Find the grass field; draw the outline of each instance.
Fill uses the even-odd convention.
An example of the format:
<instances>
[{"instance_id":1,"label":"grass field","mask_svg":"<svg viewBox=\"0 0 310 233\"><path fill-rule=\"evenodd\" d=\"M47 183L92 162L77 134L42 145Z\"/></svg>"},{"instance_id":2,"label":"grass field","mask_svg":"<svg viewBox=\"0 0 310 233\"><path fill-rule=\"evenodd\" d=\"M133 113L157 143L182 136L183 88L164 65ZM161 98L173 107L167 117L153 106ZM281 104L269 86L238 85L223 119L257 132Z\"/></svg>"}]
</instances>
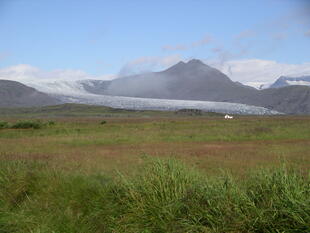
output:
<instances>
[{"instance_id":1,"label":"grass field","mask_svg":"<svg viewBox=\"0 0 310 233\"><path fill-rule=\"evenodd\" d=\"M41 129L0 129L0 232L259 232L310 232L310 117L279 116L274 117L237 116L232 120L224 120L220 114L201 114L165 112L115 110L107 108L76 105L31 109L8 109L0 111L0 121L7 121L12 124L22 120L33 120L40 119L42 123L52 121L56 124L45 124Z\"/></svg>"}]
</instances>

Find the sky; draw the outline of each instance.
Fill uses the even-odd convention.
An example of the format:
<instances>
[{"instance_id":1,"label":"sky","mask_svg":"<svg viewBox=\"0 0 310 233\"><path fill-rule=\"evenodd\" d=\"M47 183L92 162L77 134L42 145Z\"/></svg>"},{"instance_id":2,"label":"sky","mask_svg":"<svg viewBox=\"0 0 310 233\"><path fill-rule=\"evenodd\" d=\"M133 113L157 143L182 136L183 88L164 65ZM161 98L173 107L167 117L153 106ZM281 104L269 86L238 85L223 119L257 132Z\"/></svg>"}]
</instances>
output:
<instances>
[{"instance_id":1,"label":"sky","mask_svg":"<svg viewBox=\"0 0 310 233\"><path fill-rule=\"evenodd\" d=\"M95 0L0 0L0 79L30 80L53 79L69 80L86 79L109 79L144 72L162 70L182 60L187 61L193 58L200 59L207 64L218 68L234 80L253 85L271 82L282 75L297 76L310 74L310 0L182 0L158 1L140 0L117 0L111 1Z\"/></svg>"}]
</instances>

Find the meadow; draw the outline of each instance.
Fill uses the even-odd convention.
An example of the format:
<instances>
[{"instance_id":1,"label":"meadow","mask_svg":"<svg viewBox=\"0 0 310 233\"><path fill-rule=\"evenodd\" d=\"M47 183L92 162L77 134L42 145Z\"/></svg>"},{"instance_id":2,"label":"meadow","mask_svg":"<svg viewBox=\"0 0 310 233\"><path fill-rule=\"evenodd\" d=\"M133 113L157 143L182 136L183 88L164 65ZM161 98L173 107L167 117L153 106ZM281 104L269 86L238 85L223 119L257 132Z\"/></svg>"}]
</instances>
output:
<instances>
[{"instance_id":1,"label":"meadow","mask_svg":"<svg viewBox=\"0 0 310 233\"><path fill-rule=\"evenodd\" d=\"M310 116L275 116L271 117L237 116L232 120L224 120L222 115L210 113L138 111L116 110L107 108L76 105L59 106L29 109L0 109L0 121L13 125L22 121L39 122L43 127L25 129L4 127L0 132L0 232L161 232L310 232Z\"/></svg>"}]
</instances>

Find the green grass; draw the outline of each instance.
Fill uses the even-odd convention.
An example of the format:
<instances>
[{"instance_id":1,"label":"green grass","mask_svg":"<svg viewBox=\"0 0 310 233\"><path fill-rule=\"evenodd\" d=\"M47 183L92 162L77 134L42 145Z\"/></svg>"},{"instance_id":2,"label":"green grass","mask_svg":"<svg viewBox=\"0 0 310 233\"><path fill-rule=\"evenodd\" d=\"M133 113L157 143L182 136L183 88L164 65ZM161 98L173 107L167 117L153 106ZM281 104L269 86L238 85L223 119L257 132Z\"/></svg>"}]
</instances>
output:
<instances>
[{"instance_id":1,"label":"green grass","mask_svg":"<svg viewBox=\"0 0 310 233\"><path fill-rule=\"evenodd\" d=\"M26 120L21 120L23 121L18 121L14 123L10 124L9 122L3 121L0 122L0 129L40 129L46 126L50 126L55 125L55 122L53 121L49 121L45 123L41 121L37 120L36 121Z\"/></svg>"},{"instance_id":2,"label":"green grass","mask_svg":"<svg viewBox=\"0 0 310 233\"><path fill-rule=\"evenodd\" d=\"M227 121L220 115L191 111L169 112L116 110L102 107L79 105L62 105L41 108L0 110L0 233L99 232L155 232L297 232L310 232L310 173L310 131L309 116L279 116L271 117L237 116L232 120ZM40 122L42 127L35 129L31 123ZM12 125L32 126L20 128Z\"/></svg>"},{"instance_id":3,"label":"green grass","mask_svg":"<svg viewBox=\"0 0 310 233\"><path fill-rule=\"evenodd\" d=\"M275 169L253 171L242 181L236 180L226 173L219 176L208 176L173 159L163 160L146 158L136 174L131 176L120 174L115 177L100 173L86 174L77 171L73 172L68 172L51 169L44 163L17 161L9 161L0 164L0 232L139 232L310 232L310 176L302 176L298 171L290 170L283 166Z\"/></svg>"},{"instance_id":4,"label":"green grass","mask_svg":"<svg viewBox=\"0 0 310 233\"><path fill-rule=\"evenodd\" d=\"M168 117L201 116L222 116L223 114L216 113L212 112L194 111L186 110L186 109L178 111L170 111L132 110L118 109L102 106L98 106L79 104L64 104L60 105L39 107L17 108L0 108L0 117L7 118L40 118L63 117L93 117L91 118L105 117L109 118L114 117L141 117L145 118L152 117Z\"/></svg>"}]
</instances>

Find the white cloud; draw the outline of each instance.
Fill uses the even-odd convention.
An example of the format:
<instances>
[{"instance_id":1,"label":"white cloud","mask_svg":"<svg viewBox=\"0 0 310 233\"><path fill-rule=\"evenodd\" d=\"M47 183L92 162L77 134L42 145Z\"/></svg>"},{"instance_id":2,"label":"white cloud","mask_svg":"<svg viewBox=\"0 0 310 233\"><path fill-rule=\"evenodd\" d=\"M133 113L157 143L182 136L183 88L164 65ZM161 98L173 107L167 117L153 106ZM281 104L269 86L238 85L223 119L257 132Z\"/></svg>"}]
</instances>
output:
<instances>
[{"instance_id":1,"label":"white cloud","mask_svg":"<svg viewBox=\"0 0 310 233\"><path fill-rule=\"evenodd\" d=\"M275 61L268 60L252 59L245 60L233 60L227 61L223 63L217 61L213 61L207 60L205 62L210 65L220 70L227 75L234 81L238 81L244 83L248 85L256 86L260 84L271 83L281 76L295 76L310 75L310 62L299 64L291 64L279 63Z\"/></svg>"},{"instance_id":2,"label":"white cloud","mask_svg":"<svg viewBox=\"0 0 310 233\"><path fill-rule=\"evenodd\" d=\"M234 81L238 81L251 86L257 87L263 84L272 83L281 76L296 76L310 75L310 62L299 64L292 64L280 63L272 60L250 59L245 59L243 60L231 60L222 62L218 60L204 60L205 63L220 70L227 75ZM96 76L90 75L81 70L61 70L45 71L33 66L24 64L23 64L0 69L0 79L13 80L25 83L33 83L57 81L68 81L89 79L108 80L114 79L118 75L108 75ZM135 74L147 71L162 70L175 64L184 59L182 59L181 55L175 54L177 55L165 56L153 56L141 57L127 63L120 71L120 75L126 75Z\"/></svg>"},{"instance_id":3,"label":"white cloud","mask_svg":"<svg viewBox=\"0 0 310 233\"><path fill-rule=\"evenodd\" d=\"M95 76L88 74L82 70L62 69L55 70L49 71L42 70L36 67L30 65L24 64L20 64L18 65L12 66L0 69L0 79L12 80L21 82L25 83L29 82L44 81L50 81L63 80L68 81L88 79L110 80L116 77L115 75L111 75Z\"/></svg>"}]
</instances>

